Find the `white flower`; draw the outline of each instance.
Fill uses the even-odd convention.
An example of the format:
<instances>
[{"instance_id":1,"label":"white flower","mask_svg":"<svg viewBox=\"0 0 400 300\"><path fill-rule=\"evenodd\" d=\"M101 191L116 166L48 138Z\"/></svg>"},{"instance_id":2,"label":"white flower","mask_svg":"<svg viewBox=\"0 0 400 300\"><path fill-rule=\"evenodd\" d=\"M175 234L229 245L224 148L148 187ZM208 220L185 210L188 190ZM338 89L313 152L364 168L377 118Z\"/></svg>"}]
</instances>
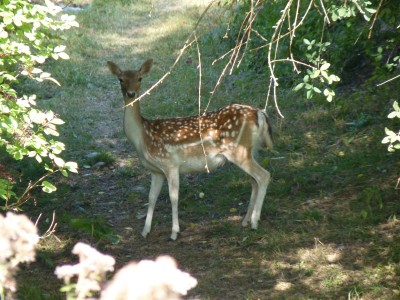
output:
<instances>
[{"instance_id":1,"label":"white flower","mask_svg":"<svg viewBox=\"0 0 400 300\"><path fill-rule=\"evenodd\" d=\"M173 258L166 256L162 256L155 261L145 260L135 263L131 263L119 270L107 288L101 293L101 300L145 300L168 299L168 300L181 299L180 295L186 295L188 291L197 285L197 280L187 273L183 272L177 268L176 262Z\"/></svg>"},{"instance_id":2,"label":"white flower","mask_svg":"<svg viewBox=\"0 0 400 300\"><path fill-rule=\"evenodd\" d=\"M100 291L101 287L100 283L104 280L107 272L114 270L115 259L109 255L105 255L88 245L83 243L77 243L74 247L72 253L73 253L79 256L79 263L75 265L66 265L56 268L55 273L59 279L63 279L66 284L71 284L70 280L76 276L78 276L75 291L75 295L76 299L85 299L89 295L91 291Z\"/></svg>"},{"instance_id":3,"label":"white flower","mask_svg":"<svg viewBox=\"0 0 400 300\"><path fill-rule=\"evenodd\" d=\"M35 252L36 246L39 240L39 237L37 233L37 229L31 221L24 215L18 215L9 212L5 217L0 214L0 289L4 288L9 291L14 292L16 291L16 283L14 277L19 263L24 262L34 261L35 257Z\"/></svg>"}]
</instances>

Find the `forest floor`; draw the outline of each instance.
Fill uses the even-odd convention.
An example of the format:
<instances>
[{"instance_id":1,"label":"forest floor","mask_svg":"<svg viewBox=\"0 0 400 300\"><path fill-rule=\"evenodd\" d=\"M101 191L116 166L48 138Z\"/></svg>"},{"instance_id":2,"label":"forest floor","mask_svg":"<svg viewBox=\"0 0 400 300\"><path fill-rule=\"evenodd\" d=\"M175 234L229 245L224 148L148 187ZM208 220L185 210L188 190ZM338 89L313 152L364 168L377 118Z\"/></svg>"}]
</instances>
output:
<instances>
[{"instance_id":1,"label":"forest floor","mask_svg":"<svg viewBox=\"0 0 400 300\"><path fill-rule=\"evenodd\" d=\"M36 206L26 209L33 219L42 211L40 226L43 231L48 227L54 210L58 225L55 234L41 242L37 261L20 272L19 299L63 299L59 290L61 283L53 275L55 266L78 261L70 251L79 240L85 242L116 258L116 270L129 262L169 255L176 259L180 268L196 277L199 285L191 291L188 298L203 299L395 299L400 297L400 228L397 216L400 210L396 185L398 164L395 156L387 154L385 147L379 144L384 130L376 125L386 120L370 118L380 107L379 103L362 108L359 104L366 95L361 92L353 98L353 104L329 104L322 101L293 101L293 97L301 98L290 91L281 91L281 108L286 118L280 119L272 106L269 110L274 127L277 153L261 152L258 158L262 166L272 173L273 180L268 191L258 231L242 228L240 222L245 213L252 186L244 173L230 164L213 173L182 176L179 210L181 233L175 243L169 240L171 225L171 209L166 185L162 190L154 215L152 231L145 240L140 234L144 223L150 178L122 131L123 102L118 82L107 70L106 61L111 60L125 68L138 68L148 58L154 58L154 68L143 80L143 91L168 71L206 5L207 1L140 1L136 4L110 4L106 1L98 1L76 13L80 28L68 33L66 42L71 60L51 65L51 74L62 83L62 87L26 87L45 99L41 105L58 113L66 122L61 131L68 159L80 162L80 173L58 181L58 192L48 196L38 195ZM187 53L164 83L141 101L143 113L148 119L195 114L198 103L197 52L194 47ZM227 79L215 96L211 108L237 102L263 108L267 82L248 70ZM206 34L203 58L204 94L211 90L221 68L212 71L211 62L222 54L226 43L217 35L223 33L224 14L215 8L200 26ZM369 122L352 127L347 123L367 118ZM355 90L344 90L343 95L353 94Z\"/></svg>"}]
</instances>

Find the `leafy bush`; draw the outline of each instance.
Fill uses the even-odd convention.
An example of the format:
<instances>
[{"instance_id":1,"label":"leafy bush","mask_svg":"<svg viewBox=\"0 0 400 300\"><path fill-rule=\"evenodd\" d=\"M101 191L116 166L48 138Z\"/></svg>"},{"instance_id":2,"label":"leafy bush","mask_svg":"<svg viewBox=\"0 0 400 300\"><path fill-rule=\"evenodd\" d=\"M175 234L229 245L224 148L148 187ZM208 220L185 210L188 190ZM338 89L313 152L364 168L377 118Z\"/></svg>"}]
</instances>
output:
<instances>
[{"instance_id":1,"label":"leafy bush","mask_svg":"<svg viewBox=\"0 0 400 300\"><path fill-rule=\"evenodd\" d=\"M59 32L78 25L74 17L66 14L56 17L62 10L49 1L45 1L45 5L32 4L22 0L4 0L0 6L0 129L0 152L5 152L16 161L33 158L43 167L43 176L30 183L21 195L16 195L14 184L11 179L0 178L0 208L6 210L19 207L31 198L30 192L33 188L41 186L43 191L49 193L55 191L56 187L45 179L58 171L67 177L69 172L77 172L77 164L73 162L65 162L60 156L61 152L65 149L65 145L54 138L59 135L57 126L64 123L54 112L41 110L36 107L36 95L18 95L17 90L19 79L24 78L41 82L48 80L58 83L51 75L38 67L50 57L54 59L69 59L68 55L64 52L65 46L57 44L60 42Z\"/></svg>"},{"instance_id":2,"label":"leafy bush","mask_svg":"<svg viewBox=\"0 0 400 300\"><path fill-rule=\"evenodd\" d=\"M232 63L237 65L241 64L256 69L270 77L274 87L281 83L305 91L308 99L315 94L323 94L328 101L332 100L335 94L332 87L341 78L342 84L365 82L369 78L373 81L382 80L390 76L392 72L396 72L396 58L398 62L400 13L396 1L363 0L347 1L293 1L289 0L263 1L244 0L242 1L228 1L232 17L229 26L229 39L234 42L235 52L243 51ZM298 84L298 76L302 78Z\"/></svg>"}]
</instances>

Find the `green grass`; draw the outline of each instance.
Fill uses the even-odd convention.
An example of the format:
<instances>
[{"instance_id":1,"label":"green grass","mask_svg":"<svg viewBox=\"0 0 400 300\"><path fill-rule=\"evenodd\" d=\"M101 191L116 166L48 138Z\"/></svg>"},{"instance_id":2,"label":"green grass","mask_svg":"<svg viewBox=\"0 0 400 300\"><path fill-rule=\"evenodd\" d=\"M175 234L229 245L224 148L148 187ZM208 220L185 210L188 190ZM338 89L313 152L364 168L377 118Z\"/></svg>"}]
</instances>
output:
<instances>
[{"instance_id":1,"label":"green grass","mask_svg":"<svg viewBox=\"0 0 400 300\"><path fill-rule=\"evenodd\" d=\"M170 4L169 11L165 12L162 1L120 1L96 1L76 15L81 27L65 34L70 60L48 63L47 68L62 85L61 89L48 83L44 86L27 82L23 91L38 93L40 106L54 110L67 123L60 128L62 141L67 145L66 155L68 159L91 165L101 161L108 163L108 169L82 169L80 174L59 181L60 190L49 198L37 194L36 206L26 211L34 216L43 211L48 217L56 209L59 224L56 235L62 242L42 241L39 260L29 267L29 272L21 272L20 299L59 299L58 280L53 276L54 266L74 261L68 251L76 242L83 240L94 245L100 241L103 249L120 263L167 254L174 256L181 267L195 276L200 283L189 296L202 299L392 299L399 297L400 254L398 190L394 189L398 175L398 153L388 154L382 143L390 101L400 88L398 81L373 91L359 87L354 90L341 88L334 102L329 104L322 99L307 100L283 86L279 91L279 105L286 119L279 118L272 102L267 109L275 128L276 154L261 152L258 159L263 166L271 171L273 179L267 193L259 229L255 231L241 228L240 221L246 211L252 185L243 172L231 165L210 174L182 176L180 190L180 220L184 232L176 243L167 243L171 222L171 212L166 185L162 191L155 212L152 232L145 241L139 235L145 220L136 218L145 212L150 179L122 131L122 98L118 83L105 66L109 59L126 68L138 68L145 59L152 57L155 61L153 69L143 80L143 91L169 70L203 8L177 1ZM198 90L197 50L193 48L188 51L169 77L141 102L143 115L152 118L193 115L198 113ZM203 74L202 107L206 106L208 97L224 65L224 60L211 67L211 62L229 49L230 42L220 37L224 34L224 15L213 11L200 27ZM242 103L264 108L267 85L264 75L248 70L236 72L222 83L210 104L211 109L232 103ZM99 151L100 156L88 161L86 154ZM192 64L183 62L192 55ZM107 240L109 234L119 240ZM36 277L33 283L27 279Z\"/></svg>"}]
</instances>

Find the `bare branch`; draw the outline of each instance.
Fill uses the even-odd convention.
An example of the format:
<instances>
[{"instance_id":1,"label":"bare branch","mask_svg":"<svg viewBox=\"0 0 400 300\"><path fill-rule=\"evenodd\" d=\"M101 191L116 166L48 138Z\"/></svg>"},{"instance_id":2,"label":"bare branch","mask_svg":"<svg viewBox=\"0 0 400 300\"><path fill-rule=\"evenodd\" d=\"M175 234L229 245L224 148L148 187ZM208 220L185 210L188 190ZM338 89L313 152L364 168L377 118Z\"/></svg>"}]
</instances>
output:
<instances>
[{"instance_id":1,"label":"bare branch","mask_svg":"<svg viewBox=\"0 0 400 300\"><path fill-rule=\"evenodd\" d=\"M205 168L208 174L209 173L210 173L207 160L207 153L206 155L202 134L201 113L201 98L202 78L202 72L201 55L199 46L196 34L195 33L195 38L199 65L198 63L199 75L199 82L198 87L199 91L198 98L198 120L199 132L200 140L205 160Z\"/></svg>"},{"instance_id":2,"label":"bare branch","mask_svg":"<svg viewBox=\"0 0 400 300\"><path fill-rule=\"evenodd\" d=\"M396 79L400 77L400 74L392 78L381 83L377 84L377 86L380 86Z\"/></svg>"},{"instance_id":3,"label":"bare branch","mask_svg":"<svg viewBox=\"0 0 400 300\"><path fill-rule=\"evenodd\" d=\"M202 20L208 11L211 7L217 0L212 0L208 5L203 12L195 25L193 30L189 35L185 42L184 46L180 49L179 54L172 66L170 67L169 71L164 74L160 79L141 95L135 99L131 102L125 105L124 107L132 106L135 102L139 101L144 97L147 95L164 81L164 79L170 75L177 64L180 60L186 50L192 46L192 44L196 42L196 39L192 37L194 36L196 31Z\"/></svg>"},{"instance_id":4,"label":"bare branch","mask_svg":"<svg viewBox=\"0 0 400 300\"><path fill-rule=\"evenodd\" d=\"M373 30L377 17L379 13L379 11L382 5L384 0L381 0L376 10L375 15L369 30L368 39L370 39L372 34L372 30Z\"/></svg>"},{"instance_id":5,"label":"bare branch","mask_svg":"<svg viewBox=\"0 0 400 300\"><path fill-rule=\"evenodd\" d=\"M51 223L45 233L41 236L40 235L40 239L44 239L54 234L56 228L58 224L56 223L55 222L55 211L53 211L52 219ZM40 213L35 223L35 227L37 227L38 224L41 217L42 217L42 213ZM59 242L60 240L54 235Z\"/></svg>"}]
</instances>

